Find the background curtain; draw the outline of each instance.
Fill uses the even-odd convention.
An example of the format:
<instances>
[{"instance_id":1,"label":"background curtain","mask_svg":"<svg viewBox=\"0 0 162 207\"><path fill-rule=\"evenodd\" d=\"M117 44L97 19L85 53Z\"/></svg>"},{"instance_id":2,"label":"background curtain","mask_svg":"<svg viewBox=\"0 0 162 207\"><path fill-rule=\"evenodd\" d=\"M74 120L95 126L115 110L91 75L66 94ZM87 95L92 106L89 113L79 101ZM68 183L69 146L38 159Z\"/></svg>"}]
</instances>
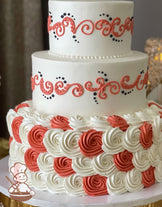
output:
<instances>
[{"instance_id":1,"label":"background curtain","mask_svg":"<svg viewBox=\"0 0 162 207\"><path fill-rule=\"evenodd\" d=\"M46 28L47 4L47 0L1 0L0 3L0 73L1 77L0 96L0 137L8 137L8 134L6 126L5 117L8 110L21 102L31 98L31 88L30 79L32 70L31 59L31 54L35 51L46 49L48 46L48 41Z\"/></svg>"}]
</instances>

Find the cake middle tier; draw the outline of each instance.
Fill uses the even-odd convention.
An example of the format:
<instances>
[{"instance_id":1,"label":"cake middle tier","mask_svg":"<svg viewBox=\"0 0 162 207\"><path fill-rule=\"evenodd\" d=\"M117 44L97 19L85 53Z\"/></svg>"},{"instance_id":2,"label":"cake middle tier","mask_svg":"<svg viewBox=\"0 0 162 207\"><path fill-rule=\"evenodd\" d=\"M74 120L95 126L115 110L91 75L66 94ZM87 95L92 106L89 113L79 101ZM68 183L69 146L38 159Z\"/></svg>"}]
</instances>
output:
<instances>
[{"instance_id":1,"label":"cake middle tier","mask_svg":"<svg viewBox=\"0 0 162 207\"><path fill-rule=\"evenodd\" d=\"M32 55L32 60L33 72L31 80L32 81L33 99L33 105L36 110L42 113L51 113L64 116L68 115L75 116L75 115L90 116L100 115L100 116L117 114L121 115L125 113L131 113L143 109L146 105L146 92L148 77L148 69L147 71L148 58L146 54L134 51L131 52L130 56L126 57L111 59L79 60L75 59L63 58L51 55L46 50L41 52L37 52Z\"/></svg>"},{"instance_id":2,"label":"cake middle tier","mask_svg":"<svg viewBox=\"0 0 162 207\"><path fill-rule=\"evenodd\" d=\"M49 0L49 11L48 26L49 38L50 52L54 54L58 54L62 56L77 56L78 58L81 56L87 57L88 56L121 56L125 55L129 53L131 49L131 42L133 30L133 2L131 1L89 0L84 1L72 0Z\"/></svg>"}]
</instances>

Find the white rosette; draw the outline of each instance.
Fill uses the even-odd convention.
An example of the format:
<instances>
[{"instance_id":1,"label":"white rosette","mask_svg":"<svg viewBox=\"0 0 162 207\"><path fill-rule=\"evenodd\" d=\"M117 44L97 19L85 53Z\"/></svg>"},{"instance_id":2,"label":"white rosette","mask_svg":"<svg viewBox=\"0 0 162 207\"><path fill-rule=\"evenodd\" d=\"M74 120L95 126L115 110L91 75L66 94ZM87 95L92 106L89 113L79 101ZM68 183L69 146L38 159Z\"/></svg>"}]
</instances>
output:
<instances>
[{"instance_id":1,"label":"white rosette","mask_svg":"<svg viewBox=\"0 0 162 207\"><path fill-rule=\"evenodd\" d=\"M44 127L50 128L51 126L50 120L51 120L53 116L51 115L50 115L43 113L39 113L35 111L33 114L34 120L34 124L37 125L42 125Z\"/></svg>"},{"instance_id":2,"label":"white rosette","mask_svg":"<svg viewBox=\"0 0 162 207\"><path fill-rule=\"evenodd\" d=\"M26 151L28 148L28 147L19 143L18 143L14 140L12 140L9 151L10 157L12 161L12 163L15 162L13 163L19 162L23 164L25 164L24 156Z\"/></svg>"},{"instance_id":3,"label":"white rosette","mask_svg":"<svg viewBox=\"0 0 162 207\"><path fill-rule=\"evenodd\" d=\"M63 134L63 130L59 129L50 129L52 130L48 130L45 134L44 137L43 142L48 152L49 153L54 156L57 157L59 157L64 156L60 149L60 140Z\"/></svg>"},{"instance_id":4,"label":"white rosette","mask_svg":"<svg viewBox=\"0 0 162 207\"><path fill-rule=\"evenodd\" d=\"M150 108L145 108L143 111L135 112L135 114L138 118L139 116L139 118L142 122L149 121L154 119L154 117L158 115L157 111L154 110Z\"/></svg>"},{"instance_id":5,"label":"white rosette","mask_svg":"<svg viewBox=\"0 0 162 207\"><path fill-rule=\"evenodd\" d=\"M153 125L152 123L153 129L153 143L158 145L159 144L162 142L162 123L160 117L161 116L156 116L153 121Z\"/></svg>"},{"instance_id":6,"label":"white rosette","mask_svg":"<svg viewBox=\"0 0 162 207\"><path fill-rule=\"evenodd\" d=\"M162 142L157 146L158 150L158 156L161 161L162 161Z\"/></svg>"},{"instance_id":7,"label":"white rosette","mask_svg":"<svg viewBox=\"0 0 162 207\"><path fill-rule=\"evenodd\" d=\"M38 172L31 172L31 176L30 179L32 180L30 180L33 186L34 187L39 190L47 190L47 186L46 184L47 178L47 174L44 173L40 171L36 171Z\"/></svg>"},{"instance_id":8,"label":"white rosette","mask_svg":"<svg viewBox=\"0 0 162 207\"><path fill-rule=\"evenodd\" d=\"M128 127L127 132L126 130L125 136L123 140L123 147L129 151L131 152L135 152L142 149L142 147L140 141L140 134L139 125L137 126L132 126Z\"/></svg>"},{"instance_id":9,"label":"white rosette","mask_svg":"<svg viewBox=\"0 0 162 207\"><path fill-rule=\"evenodd\" d=\"M92 116L91 118L90 116L90 125L93 129L101 131L105 131L108 127L109 126L109 122L107 121L107 117Z\"/></svg>"},{"instance_id":10,"label":"white rosette","mask_svg":"<svg viewBox=\"0 0 162 207\"><path fill-rule=\"evenodd\" d=\"M102 139L102 143L103 143L102 147L103 151L104 151L110 154L114 154L124 151L124 149L122 145L123 140L125 133L118 128L116 128L108 127L108 128L104 134L103 133Z\"/></svg>"},{"instance_id":11,"label":"white rosette","mask_svg":"<svg viewBox=\"0 0 162 207\"><path fill-rule=\"evenodd\" d=\"M133 152L133 157L132 162L135 168L141 172L146 171L151 165L148 158L148 151L144 149L142 149L138 151L134 153Z\"/></svg>"},{"instance_id":12,"label":"white rosette","mask_svg":"<svg viewBox=\"0 0 162 207\"><path fill-rule=\"evenodd\" d=\"M37 163L40 170L45 173L49 173L53 171L54 171L54 166L53 168L54 164L54 157L47 152L43 153L40 153L37 160Z\"/></svg>"},{"instance_id":13,"label":"white rosette","mask_svg":"<svg viewBox=\"0 0 162 207\"><path fill-rule=\"evenodd\" d=\"M11 137L13 137L12 127L12 123L15 117L17 117L17 113L13 110L11 108L8 112L6 117L7 125L8 130Z\"/></svg>"},{"instance_id":14,"label":"white rosette","mask_svg":"<svg viewBox=\"0 0 162 207\"><path fill-rule=\"evenodd\" d=\"M125 186L125 182L126 172L116 171L118 172L116 172L112 175L108 177L107 182L107 186L109 194L121 194L127 192L127 190Z\"/></svg>"},{"instance_id":15,"label":"white rosette","mask_svg":"<svg viewBox=\"0 0 162 207\"><path fill-rule=\"evenodd\" d=\"M17 160L22 163L25 164L24 156L26 151L28 148L27 146L17 143L16 157Z\"/></svg>"},{"instance_id":16,"label":"white rosette","mask_svg":"<svg viewBox=\"0 0 162 207\"><path fill-rule=\"evenodd\" d=\"M93 168L92 167L92 159L89 158L84 156L80 156L82 157L77 157L72 159L72 167L75 172L81 176L90 176L96 174Z\"/></svg>"},{"instance_id":17,"label":"white rosette","mask_svg":"<svg viewBox=\"0 0 162 207\"><path fill-rule=\"evenodd\" d=\"M65 156L67 156L69 158L78 157L76 156L81 156L81 154L79 146L78 141L80 138L82 134L82 133L78 131L68 130L65 132L64 132L62 137L60 141L60 148L64 155Z\"/></svg>"},{"instance_id":18,"label":"white rosette","mask_svg":"<svg viewBox=\"0 0 162 207\"><path fill-rule=\"evenodd\" d=\"M98 156L94 157L92 161L92 165L96 174L99 174L103 176L108 177L118 171L113 160L113 156L107 153L103 153Z\"/></svg>"},{"instance_id":19,"label":"white rosette","mask_svg":"<svg viewBox=\"0 0 162 207\"><path fill-rule=\"evenodd\" d=\"M122 116L126 121L128 124L134 125L138 125L142 123L142 122L139 117L138 117L133 113L131 114L127 114Z\"/></svg>"},{"instance_id":20,"label":"white rosette","mask_svg":"<svg viewBox=\"0 0 162 207\"><path fill-rule=\"evenodd\" d=\"M25 118L29 118L28 119L32 117L32 114L31 107L21 107L23 108L19 108L17 112L18 116L21 116ZM21 104L26 103L28 104L28 102L24 102Z\"/></svg>"},{"instance_id":21,"label":"white rosette","mask_svg":"<svg viewBox=\"0 0 162 207\"><path fill-rule=\"evenodd\" d=\"M19 133L22 143L28 146L30 146L29 142L28 141L28 134L33 127L34 127L33 123L30 122L30 119L26 119L24 120L23 120L22 124L21 124L19 129Z\"/></svg>"},{"instance_id":22,"label":"white rosette","mask_svg":"<svg viewBox=\"0 0 162 207\"><path fill-rule=\"evenodd\" d=\"M147 151L148 151L148 158L151 166L155 167L159 164L160 160L160 157L158 151L159 153L158 149L160 149L160 152L162 148L158 148L161 146L153 144L152 145Z\"/></svg>"},{"instance_id":23,"label":"white rosette","mask_svg":"<svg viewBox=\"0 0 162 207\"><path fill-rule=\"evenodd\" d=\"M89 122L89 120L88 119L78 115L79 116L70 117L69 120L69 125L72 129L82 131L86 131L90 129Z\"/></svg>"},{"instance_id":24,"label":"white rosette","mask_svg":"<svg viewBox=\"0 0 162 207\"><path fill-rule=\"evenodd\" d=\"M80 176L76 174L74 174L70 176L65 178L65 185L64 183L66 191L70 194L79 195L84 195L86 194L83 188L83 178Z\"/></svg>"},{"instance_id":25,"label":"white rosette","mask_svg":"<svg viewBox=\"0 0 162 207\"><path fill-rule=\"evenodd\" d=\"M126 175L125 183L127 191L132 192L136 192L142 190L144 187L142 183L142 173L136 169L135 168L133 169L132 170L127 172Z\"/></svg>"},{"instance_id":26,"label":"white rosette","mask_svg":"<svg viewBox=\"0 0 162 207\"><path fill-rule=\"evenodd\" d=\"M60 193L65 192L64 184L65 180L66 179L62 177L57 174L58 173L53 172L53 173L48 174L46 183L47 185L48 190L51 192Z\"/></svg>"},{"instance_id":27,"label":"white rosette","mask_svg":"<svg viewBox=\"0 0 162 207\"><path fill-rule=\"evenodd\" d=\"M158 182L162 182L162 161L160 161L156 167L154 171L156 181Z\"/></svg>"}]
</instances>

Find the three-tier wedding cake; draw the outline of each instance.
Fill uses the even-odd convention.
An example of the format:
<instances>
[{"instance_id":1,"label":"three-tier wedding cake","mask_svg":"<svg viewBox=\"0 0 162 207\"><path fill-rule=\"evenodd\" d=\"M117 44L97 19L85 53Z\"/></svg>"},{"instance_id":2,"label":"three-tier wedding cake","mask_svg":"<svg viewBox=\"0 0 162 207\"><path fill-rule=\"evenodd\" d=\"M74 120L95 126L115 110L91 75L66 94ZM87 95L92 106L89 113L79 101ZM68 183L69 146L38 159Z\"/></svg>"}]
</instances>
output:
<instances>
[{"instance_id":1,"label":"three-tier wedding cake","mask_svg":"<svg viewBox=\"0 0 162 207\"><path fill-rule=\"evenodd\" d=\"M32 55L32 74L31 81L33 98L29 101L24 102L17 106L14 110L10 109L7 115L7 122L10 135L10 150L9 167L18 162L25 164L27 168L28 180L29 185L40 190L45 190L56 193L66 193L78 195L93 195L118 194L137 191L162 181L162 107L155 103L146 101L146 93L148 77L148 58L146 54L131 50L131 42L134 22L132 1L100 0L49 0L49 9L48 26L50 50L37 52Z\"/></svg>"}]
</instances>

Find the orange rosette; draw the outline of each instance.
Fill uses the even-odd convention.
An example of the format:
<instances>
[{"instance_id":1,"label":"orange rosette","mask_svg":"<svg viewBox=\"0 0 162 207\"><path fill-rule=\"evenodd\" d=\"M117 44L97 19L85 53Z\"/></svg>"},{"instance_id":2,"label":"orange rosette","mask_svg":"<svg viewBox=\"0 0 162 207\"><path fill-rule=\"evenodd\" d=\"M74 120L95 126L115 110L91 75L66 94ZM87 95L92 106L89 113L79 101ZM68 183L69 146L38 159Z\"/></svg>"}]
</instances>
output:
<instances>
[{"instance_id":1,"label":"orange rosette","mask_svg":"<svg viewBox=\"0 0 162 207\"><path fill-rule=\"evenodd\" d=\"M97 156L98 155L104 152L102 149L102 134L104 134L100 131L97 131L93 129L83 133L80 138L78 142L80 149L81 153L86 156L89 157Z\"/></svg>"},{"instance_id":2,"label":"orange rosette","mask_svg":"<svg viewBox=\"0 0 162 207\"><path fill-rule=\"evenodd\" d=\"M13 142L13 137L10 136L9 141L9 145L10 147L12 140Z\"/></svg>"},{"instance_id":3,"label":"orange rosette","mask_svg":"<svg viewBox=\"0 0 162 207\"><path fill-rule=\"evenodd\" d=\"M54 129L61 129L65 131L69 129L73 129L69 126L69 122L68 118L67 118L63 116L58 116L60 115L57 116L52 118L50 122L51 122L51 127Z\"/></svg>"},{"instance_id":4,"label":"orange rosette","mask_svg":"<svg viewBox=\"0 0 162 207\"><path fill-rule=\"evenodd\" d=\"M14 110L15 112L19 112L18 111L20 108L29 107L29 104L25 103L24 103L17 105Z\"/></svg>"},{"instance_id":5,"label":"orange rosette","mask_svg":"<svg viewBox=\"0 0 162 207\"><path fill-rule=\"evenodd\" d=\"M117 168L121 171L126 172L131 170L135 167L134 166L132 162L133 154L130 152L126 150L124 151L119 153L114 155L114 157L113 155L114 162Z\"/></svg>"},{"instance_id":6,"label":"orange rosette","mask_svg":"<svg viewBox=\"0 0 162 207\"><path fill-rule=\"evenodd\" d=\"M142 146L146 149L150 148L153 143L152 138L153 140L153 134L152 125L146 122L140 127L141 132L140 135L140 142Z\"/></svg>"},{"instance_id":7,"label":"orange rosette","mask_svg":"<svg viewBox=\"0 0 162 207\"><path fill-rule=\"evenodd\" d=\"M76 173L72 168L72 159L65 157L58 157L54 159L54 170L62 177L67 177L71 175Z\"/></svg>"},{"instance_id":8,"label":"orange rosette","mask_svg":"<svg viewBox=\"0 0 162 207\"><path fill-rule=\"evenodd\" d=\"M98 174L96 175L91 176L87 177L84 177L83 180L83 187L86 193L91 196L97 196L104 195L108 194L107 186L106 184L107 178Z\"/></svg>"},{"instance_id":9,"label":"orange rosette","mask_svg":"<svg viewBox=\"0 0 162 207\"><path fill-rule=\"evenodd\" d=\"M149 187L153 185L155 183L155 179L154 170L155 168L151 166L149 169L143 172L142 173L142 182L145 187Z\"/></svg>"},{"instance_id":10,"label":"orange rosette","mask_svg":"<svg viewBox=\"0 0 162 207\"><path fill-rule=\"evenodd\" d=\"M113 128L119 127L120 130L125 131L126 131L129 126L126 121L126 120L119 116L115 115L111 116L109 116L107 120Z\"/></svg>"},{"instance_id":11,"label":"orange rosette","mask_svg":"<svg viewBox=\"0 0 162 207\"><path fill-rule=\"evenodd\" d=\"M30 170L34 172L39 171L39 168L37 164L37 159L39 155L40 154L31 148L27 149L29 150L26 150L24 157L25 163L26 165L29 169Z\"/></svg>"},{"instance_id":12,"label":"orange rosette","mask_svg":"<svg viewBox=\"0 0 162 207\"><path fill-rule=\"evenodd\" d=\"M36 125L29 131L28 136L28 141L31 147L36 151L42 153L40 152L45 152L47 151L43 143L43 139L45 134L48 130L47 128L40 125Z\"/></svg>"},{"instance_id":13,"label":"orange rosette","mask_svg":"<svg viewBox=\"0 0 162 207\"><path fill-rule=\"evenodd\" d=\"M13 135L16 141L20 143L22 143L21 140L19 133L19 129L21 124L22 124L24 118L21 116L17 116L19 117L14 118L11 126L12 128Z\"/></svg>"}]
</instances>

